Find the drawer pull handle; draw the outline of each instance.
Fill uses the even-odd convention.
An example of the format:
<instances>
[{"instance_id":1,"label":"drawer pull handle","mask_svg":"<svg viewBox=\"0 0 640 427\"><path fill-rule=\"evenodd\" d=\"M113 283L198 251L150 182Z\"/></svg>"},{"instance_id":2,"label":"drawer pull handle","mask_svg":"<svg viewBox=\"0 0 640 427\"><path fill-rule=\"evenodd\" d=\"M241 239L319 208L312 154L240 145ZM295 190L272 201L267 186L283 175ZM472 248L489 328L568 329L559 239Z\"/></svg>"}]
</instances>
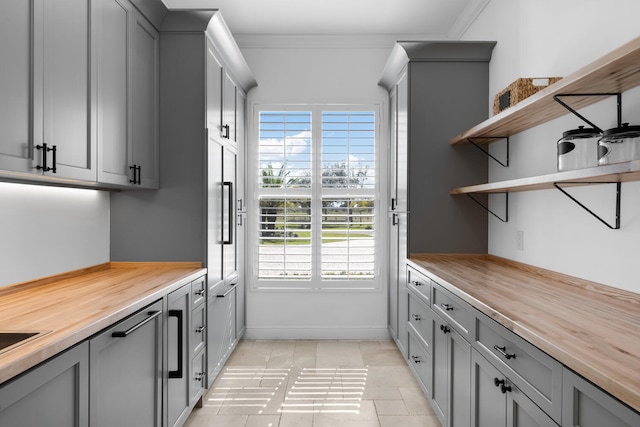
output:
<instances>
[{"instance_id":1,"label":"drawer pull handle","mask_svg":"<svg viewBox=\"0 0 640 427\"><path fill-rule=\"evenodd\" d=\"M414 286L418 287L416 286L423 286L423 284L421 282L417 281L413 281L411 282Z\"/></svg>"},{"instance_id":2,"label":"drawer pull handle","mask_svg":"<svg viewBox=\"0 0 640 427\"><path fill-rule=\"evenodd\" d=\"M421 320L421 316L417 314L413 314L411 315L414 320L419 321Z\"/></svg>"},{"instance_id":3,"label":"drawer pull handle","mask_svg":"<svg viewBox=\"0 0 640 427\"><path fill-rule=\"evenodd\" d=\"M501 354L508 360L509 359L515 359L516 355L514 354L510 354L506 352L506 347L504 346L493 345L495 346L493 348Z\"/></svg>"},{"instance_id":4,"label":"drawer pull handle","mask_svg":"<svg viewBox=\"0 0 640 427\"><path fill-rule=\"evenodd\" d=\"M204 372L198 372L200 373L196 373L196 375L194 379L199 382L202 381L202 380L204 376Z\"/></svg>"},{"instance_id":5,"label":"drawer pull handle","mask_svg":"<svg viewBox=\"0 0 640 427\"><path fill-rule=\"evenodd\" d=\"M444 303L442 303L441 306L445 311L451 311L455 308L452 305Z\"/></svg>"},{"instance_id":6,"label":"drawer pull handle","mask_svg":"<svg viewBox=\"0 0 640 427\"><path fill-rule=\"evenodd\" d=\"M195 294L200 296L204 296L206 292L206 290L205 289L201 289L197 291L196 290Z\"/></svg>"},{"instance_id":7,"label":"drawer pull handle","mask_svg":"<svg viewBox=\"0 0 640 427\"><path fill-rule=\"evenodd\" d=\"M198 333L202 333L206 328L206 326L204 325L201 326L196 329L197 334Z\"/></svg>"},{"instance_id":8,"label":"drawer pull handle","mask_svg":"<svg viewBox=\"0 0 640 427\"><path fill-rule=\"evenodd\" d=\"M512 391L511 386L507 385L506 384L504 379L502 379L494 378L494 383L496 387L500 387L501 393L505 394Z\"/></svg>"},{"instance_id":9,"label":"drawer pull handle","mask_svg":"<svg viewBox=\"0 0 640 427\"><path fill-rule=\"evenodd\" d=\"M411 356L411 357L415 364L421 363L421 359L417 356Z\"/></svg>"},{"instance_id":10,"label":"drawer pull handle","mask_svg":"<svg viewBox=\"0 0 640 427\"><path fill-rule=\"evenodd\" d=\"M450 332L450 328L448 326L444 325L440 325L440 330L445 334L449 333Z\"/></svg>"},{"instance_id":11,"label":"drawer pull handle","mask_svg":"<svg viewBox=\"0 0 640 427\"><path fill-rule=\"evenodd\" d=\"M121 338L126 337L132 333L146 324L150 322L161 315L163 313L160 311L151 311L147 313L149 317L146 318L137 324L128 329L124 331L116 331L112 332L112 337Z\"/></svg>"}]
</instances>

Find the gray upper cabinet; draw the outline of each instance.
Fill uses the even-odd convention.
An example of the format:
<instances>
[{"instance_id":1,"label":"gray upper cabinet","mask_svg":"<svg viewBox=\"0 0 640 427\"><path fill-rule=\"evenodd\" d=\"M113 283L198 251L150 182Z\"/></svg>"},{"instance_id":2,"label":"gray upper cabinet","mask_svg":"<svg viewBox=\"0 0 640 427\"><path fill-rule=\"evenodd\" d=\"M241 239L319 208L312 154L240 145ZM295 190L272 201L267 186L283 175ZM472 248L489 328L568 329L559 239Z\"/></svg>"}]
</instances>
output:
<instances>
[{"instance_id":1,"label":"gray upper cabinet","mask_svg":"<svg viewBox=\"0 0 640 427\"><path fill-rule=\"evenodd\" d=\"M91 104L95 87L93 76L92 57L95 48L94 39L90 36L92 4L91 0L74 0L58 2L40 0L26 1L12 0L3 4L3 15L0 19L0 54L2 58L0 91L3 95L0 100L0 123L3 133L0 143L0 170L12 172L95 182L96 176L95 138L92 133L93 121ZM28 175L15 175L21 179L30 179Z\"/></svg>"},{"instance_id":2,"label":"gray upper cabinet","mask_svg":"<svg viewBox=\"0 0 640 427\"><path fill-rule=\"evenodd\" d=\"M97 7L96 30L98 45L97 77L98 81L97 106L97 134L100 153L98 160L98 181L107 184L142 186L149 188L158 188L159 179L158 168L158 100L159 34L127 0L95 0L99 3Z\"/></svg>"},{"instance_id":3,"label":"gray upper cabinet","mask_svg":"<svg viewBox=\"0 0 640 427\"><path fill-rule=\"evenodd\" d=\"M30 371L0 386L0 426L23 427L45 426L66 427L85 427L89 425L88 419L89 401L89 344L84 342L52 358Z\"/></svg>"}]
</instances>

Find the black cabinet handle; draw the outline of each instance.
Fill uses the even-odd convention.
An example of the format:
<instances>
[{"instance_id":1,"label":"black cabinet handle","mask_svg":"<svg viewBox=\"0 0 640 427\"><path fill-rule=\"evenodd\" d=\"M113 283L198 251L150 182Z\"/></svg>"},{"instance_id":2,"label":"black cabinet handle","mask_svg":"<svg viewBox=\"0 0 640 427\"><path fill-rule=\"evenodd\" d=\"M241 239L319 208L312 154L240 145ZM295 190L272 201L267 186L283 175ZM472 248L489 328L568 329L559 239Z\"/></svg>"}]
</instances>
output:
<instances>
[{"instance_id":1,"label":"black cabinet handle","mask_svg":"<svg viewBox=\"0 0 640 427\"><path fill-rule=\"evenodd\" d=\"M135 185L136 184L140 185L141 183L141 165L137 165L133 164L135 165L129 167L130 170L133 170L133 179L129 180L129 182Z\"/></svg>"},{"instance_id":2,"label":"black cabinet handle","mask_svg":"<svg viewBox=\"0 0 640 427\"><path fill-rule=\"evenodd\" d=\"M421 320L421 316L417 314L412 314L411 316L414 320L419 321Z\"/></svg>"},{"instance_id":3,"label":"black cabinet handle","mask_svg":"<svg viewBox=\"0 0 640 427\"><path fill-rule=\"evenodd\" d=\"M230 126L227 124L226 124L222 126L224 132L223 133L222 137L226 139L230 139Z\"/></svg>"},{"instance_id":4,"label":"black cabinet handle","mask_svg":"<svg viewBox=\"0 0 640 427\"><path fill-rule=\"evenodd\" d=\"M416 286L423 286L423 284L421 282L417 281L413 281L411 282L414 286L418 287Z\"/></svg>"},{"instance_id":5,"label":"black cabinet handle","mask_svg":"<svg viewBox=\"0 0 640 427\"><path fill-rule=\"evenodd\" d=\"M391 198L391 210L395 210L396 208L396 200L395 198Z\"/></svg>"},{"instance_id":6,"label":"black cabinet handle","mask_svg":"<svg viewBox=\"0 0 640 427\"><path fill-rule=\"evenodd\" d=\"M42 159L42 165L37 165L36 168L38 170L42 170L43 172L47 172L51 171L53 173L57 173L57 159L56 155L57 151L57 146L48 147L46 143L41 144L43 145L36 145L36 150L43 150ZM53 167L48 167L47 157L47 153L52 151Z\"/></svg>"},{"instance_id":7,"label":"black cabinet handle","mask_svg":"<svg viewBox=\"0 0 640 427\"><path fill-rule=\"evenodd\" d=\"M224 239L223 235L223 245L229 245L233 243L233 227L234 225L232 220L233 216L233 206L232 202L233 198L233 183L229 181L222 182L224 187L228 187L228 194L229 198L228 209L228 239Z\"/></svg>"},{"instance_id":8,"label":"black cabinet handle","mask_svg":"<svg viewBox=\"0 0 640 427\"><path fill-rule=\"evenodd\" d=\"M392 215L392 226L394 226L398 225L398 215L394 213Z\"/></svg>"},{"instance_id":9,"label":"black cabinet handle","mask_svg":"<svg viewBox=\"0 0 640 427\"><path fill-rule=\"evenodd\" d=\"M445 311L451 311L455 308L452 305L444 303L442 303L441 306Z\"/></svg>"},{"instance_id":10,"label":"black cabinet handle","mask_svg":"<svg viewBox=\"0 0 640 427\"><path fill-rule=\"evenodd\" d=\"M417 356L411 356L411 358L416 364L421 363L421 359Z\"/></svg>"},{"instance_id":11,"label":"black cabinet handle","mask_svg":"<svg viewBox=\"0 0 640 427\"><path fill-rule=\"evenodd\" d=\"M178 322L178 330L177 341L178 339L177 351L178 369L173 371L169 371L169 378L183 378L183 337L183 322L184 318L182 310L169 310L169 317L176 317Z\"/></svg>"},{"instance_id":12,"label":"black cabinet handle","mask_svg":"<svg viewBox=\"0 0 640 427\"><path fill-rule=\"evenodd\" d=\"M505 394L512 391L511 386L507 385L506 386L506 381L503 379L494 378L494 384L496 387L500 387L501 393Z\"/></svg>"},{"instance_id":13,"label":"black cabinet handle","mask_svg":"<svg viewBox=\"0 0 640 427\"><path fill-rule=\"evenodd\" d=\"M53 173L57 173L57 146L54 145L50 150L52 153L53 167L51 168L51 172Z\"/></svg>"},{"instance_id":14,"label":"black cabinet handle","mask_svg":"<svg viewBox=\"0 0 640 427\"><path fill-rule=\"evenodd\" d=\"M116 331L112 332L112 337L120 338L125 337L129 335L146 324L150 322L162 314L162 311L151 311L147 313L150 316L128 329L124 331Z\"/></svg>"},{"instance_id":15,"label":"black cabinet handle","mask_svg":"<svg viewBox=\"0 0 640 427\"><path fill-rule=\"evenodd\" d=\"M440 330L445 334L449 333L450 332L450 328L448 326L444 325L440 325Z\"/></svg>"},{"instance_id":16,"label":"black cabinet handle","mask_svg":"<svg viewBox=\"0 0 640 427\"><path fill-rule=\"evenodd\" d=\"M195 292L196 295L203 296L205 295L206 291L205 289L200 289Z\"/></svg>"},{"instance_id":17,"label":"black cabinet handle","mask_svg":"<svg viewBox=\"0 0 640 427\"><path fill-rule=\"evenodd\" d=\"M226 288L223 288L220 293L219 293L215 296L219 298L223 298L225 297L229 294L235 289L235 285L230 285Z\"/></svg>"},{"instance_id":18,"label":"black cabinet handle","mask_svg":"<svg viewBox=\"0 0 640 427\"><path fill-rule=\"evenodd\" d=\"M197 333L201 333L207 328L205 327L207 326L203 325L199 327L194 331Z\"/></svg>"},{"instance_id":19,"label":"black cabinet handle","mask_svg":"<svg viewBox=\"0 0 640 427\"><path fill-rule=\"evenodd\" d=\"M510 354L506 352L506 347L504 346L493 345L495 346L493 348L501 354L508 360L509 359L515 358L517 356L514 354Z\"/></svg>"}]
</instances>

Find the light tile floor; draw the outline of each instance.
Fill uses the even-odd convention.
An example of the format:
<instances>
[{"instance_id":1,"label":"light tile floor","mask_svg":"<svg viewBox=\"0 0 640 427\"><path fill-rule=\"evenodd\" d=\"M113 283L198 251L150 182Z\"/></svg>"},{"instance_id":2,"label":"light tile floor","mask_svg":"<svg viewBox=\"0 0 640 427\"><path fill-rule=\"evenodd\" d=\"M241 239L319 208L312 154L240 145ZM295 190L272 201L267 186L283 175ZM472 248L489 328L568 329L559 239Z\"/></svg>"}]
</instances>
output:
<instances>
[{"instance_id":1,"label":"light tile floor","mask_svg":"<svg viewBox=\"0 0 640 427\"><path fill-rule=\"evenodd\" d=\"M243 340L238 345L211 388L204 397L202 408L195 408L184 427L419 427L441 427L428 402L393 341L257 341Z\"/></svg>"}]
</instances>

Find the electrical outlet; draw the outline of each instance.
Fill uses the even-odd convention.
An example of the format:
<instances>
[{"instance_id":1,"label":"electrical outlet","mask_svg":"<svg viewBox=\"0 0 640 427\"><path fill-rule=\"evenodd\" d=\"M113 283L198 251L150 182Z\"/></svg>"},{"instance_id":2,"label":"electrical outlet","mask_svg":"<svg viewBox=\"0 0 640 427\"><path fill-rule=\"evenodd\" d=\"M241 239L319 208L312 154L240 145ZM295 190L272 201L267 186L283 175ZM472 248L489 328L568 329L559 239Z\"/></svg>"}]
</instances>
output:
<instances>
[{"instance_id":1,"label":"electrical outlet","mask_svg":"<svg viewBox=\"0 0 640 427\"><path fill-rule=\"evenodd\" d=\"M517 230L516 235L516 250L523 251L524 249L524 232L521 230Z\"/></svg>"}]
</instances>

